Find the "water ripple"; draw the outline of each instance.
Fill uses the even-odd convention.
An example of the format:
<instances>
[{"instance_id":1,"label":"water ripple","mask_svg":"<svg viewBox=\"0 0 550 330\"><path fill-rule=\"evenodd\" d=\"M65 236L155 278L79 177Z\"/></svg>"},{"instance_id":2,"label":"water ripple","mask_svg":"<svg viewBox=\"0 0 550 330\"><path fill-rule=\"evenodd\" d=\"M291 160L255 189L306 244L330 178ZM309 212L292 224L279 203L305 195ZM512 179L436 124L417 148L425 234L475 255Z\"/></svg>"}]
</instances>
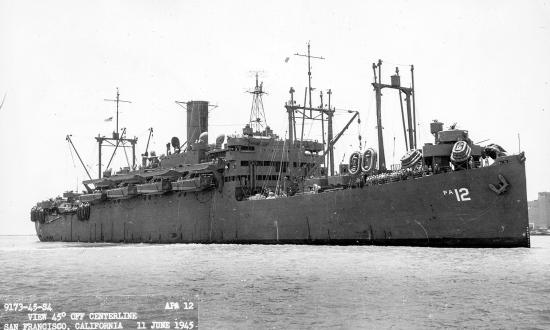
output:
<instances>
[{"instance_id":1,"label":"water ripple","mask_svg":"<svg viewBox=\"0 0 550 330\"><path fill-rule=\"evenodd\" d=\"M200 326L208 329L229 328L387 328L550 328L550 237L531 237L533 249L450 249L364 246L228 245L169 245L39 242L33 237L0 236L0 291L2 295L36 296L41 297L54 296L78 309L80 296L123 295L200 295Z\"/></svg>"}]
</instances>

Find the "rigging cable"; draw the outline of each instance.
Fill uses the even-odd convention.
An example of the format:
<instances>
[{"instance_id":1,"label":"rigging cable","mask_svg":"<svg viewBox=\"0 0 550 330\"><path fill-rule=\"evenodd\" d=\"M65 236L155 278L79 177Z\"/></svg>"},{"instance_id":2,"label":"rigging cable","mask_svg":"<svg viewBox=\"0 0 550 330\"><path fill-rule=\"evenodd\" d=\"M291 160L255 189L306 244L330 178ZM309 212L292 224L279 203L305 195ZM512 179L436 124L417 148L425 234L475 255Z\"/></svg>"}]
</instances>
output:
<instances>
[{"instance_id":1,"label":"rigging cable","mask_svg":"<svg viewBox=\"0 0 550 330\"><path fill-rule=\"evenodd\" d=\"M128 166L129 167L131 167L129 161L128 156L126 150L126 146L124 142L122 147L124 151Z\"/></svg>"},{"instance_id":2,"label":"rigging cable","mask_svg":"<svg viewBox=\"0 0 550 330\"><path fill-rule=\"evenodd\" d=\"M359 150L360 152L362 149L362 144L361 127L361 123L360 116L359 113L357 118L358 128L358 134Z\"/></svg>"},{"instance_id":3,"label":"rigging cable","mask_svg":"<svg viewBox=\"0 0 550 330\"><path fill-rule=\"evenodd\" d=\"M279 172L277 180L276 189L276 194L280 194L280 191L279 184L282 172L284 161L284 154L286 142L286 138L288 131L285 131L285 136L283 140L283 146L281 156L281 160L279 168Z\"/></svg>"},{"instance_id":4,"label":"rigging cable","mask_svg":"<svg viewBox=\"0 0 550 330\"><path fill-rule=\"evenodd\" d=\"M97 143L95 143L94 149L94 153L92 154L97 155L98 153L98 151L99 147ZM90 165L89 164L85 164L87 168L91 171L92 171L92 169ZM99 164L95 165L98 167L99 167ZM93 159L93 158L94 157L90 158Z\"/></svg>"},{"instance_id":5,"label":"rigging cable","mask_svg":"<svg viewBox=\"0 0 550 330\"><path fill-rule=\"evenodd\" d=\"M74 158L71 147L72 146L68 144L68 146L70 153L73 164L73 167L76 171L76 166ZM75 175L76 179L76 190L74 191L78 192L78 184L79 180L78 178L78 174Z\"/></svg>"},{"instance_id":6,"label":"rigging cable","mask_svg":"<svg viewBox=\"0 0 550 330\"><path fill-rule=\"evenodd\" d=\"M73 166L76 170L76 165L74 159L74 158L70 144L68 144L68 146L72 160L73 164Z\"/></svg>"},{"instance_id":7,"label":"rigging cable","mask_svg":"<svg viewBox=\"0 0 550 330\"><path fill-rule=\"evenodd\" d=\"M274 161L276 154L276 150L274 147L271 155L269 165L268 176L270 178L273 167ZM266 189L268 184L267 181L268 180L263 180L262 190L264 190ZM275 143L275 139L272 139L270 145L274 145Z\"/></svg>"}]
</instances>

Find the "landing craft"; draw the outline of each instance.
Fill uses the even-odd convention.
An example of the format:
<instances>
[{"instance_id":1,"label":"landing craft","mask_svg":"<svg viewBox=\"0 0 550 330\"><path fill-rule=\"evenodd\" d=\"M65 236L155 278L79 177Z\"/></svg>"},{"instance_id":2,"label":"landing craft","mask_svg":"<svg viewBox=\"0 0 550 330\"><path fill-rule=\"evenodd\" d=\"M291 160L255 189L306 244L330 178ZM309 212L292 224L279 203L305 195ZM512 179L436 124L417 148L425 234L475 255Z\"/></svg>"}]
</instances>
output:
<instances>
[{"instance_id":1,"label":"landing craft","mask_svg":"<svg viewBox=\"0 0 550 330\"><path fill-rule=\"evenodd\" d=\"M337 244L357 244L474 247L530 247L524 154L508 155L502 147L495 145L484 146L473 143L467 131L453 127L444 130L442 122L434 121L429 126L435 142L417 146L414 71L411 65L412 88L401 86L398 69L388 85L381 82L382 60L373 66L377 109L378 147L352 153L348 164L341 164L337 175L334 163L334 146L352 122L359 119L359 112L354 112L349 122L334 136L332 119L336 110L331 104L331 90L327 91L328 105L324 104L321 92L321 107L312 107L310 75L303 106L294 100L295 89L290 88L290 99L285 105L288 118L288 137L281 138L266 124L263 108L263 86L256 77L250 121L243 129L242 134L219 137L214 144L208 144L208 101L189 101L184 103L187 114L187 140L182 146L176 138L166 144L166 154L158 156L153 152L144 152L140 167L136 163L135 152L136 138L127 138L125 129L120 135L118 126L112 137L99 136L95 138L99 146L99 172L97 178L84 181L85 193L66 193L61 197L37 203L30 212L39 240L46 241L184 243ZM382 129L381 89L392 89L399 92L406 153L399 164L386 167ZM132 164L113 175L109 166L103 173L101 150L105 142L132 149ZM323 142L303 139L304 122L311 120L321 120Z\"/></svg>"}]
</instances>

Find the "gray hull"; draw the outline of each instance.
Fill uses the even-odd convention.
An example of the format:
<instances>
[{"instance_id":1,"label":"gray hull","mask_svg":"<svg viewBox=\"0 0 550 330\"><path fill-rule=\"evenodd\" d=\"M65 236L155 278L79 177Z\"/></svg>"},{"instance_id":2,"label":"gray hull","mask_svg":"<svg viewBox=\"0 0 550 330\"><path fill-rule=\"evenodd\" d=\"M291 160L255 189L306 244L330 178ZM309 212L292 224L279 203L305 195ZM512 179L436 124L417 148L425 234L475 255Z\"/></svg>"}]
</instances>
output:
<instances>
[{"instance_id":1,"label":"gray hull","mask_svg":"<svg viewBox=\"0 0 550 330\"><path fill-rule=\"evenodd\" d=\"M337 244L365 244L474 247L529 247L526 183L524 162L514 155L499 164L475 169L441 174L371 186L275 199L237 201L232 193L213 190L198 192L171 192L160 195L142 195L131 198L100 202L92 205L89 220L80 221L75 214L49 215L44 223L35 222L38 237L43 241L186 243ZM505 192L498 194L489 188L489 183L498 186L500 174L510 184Z\"/></svg>"}]
</instances>

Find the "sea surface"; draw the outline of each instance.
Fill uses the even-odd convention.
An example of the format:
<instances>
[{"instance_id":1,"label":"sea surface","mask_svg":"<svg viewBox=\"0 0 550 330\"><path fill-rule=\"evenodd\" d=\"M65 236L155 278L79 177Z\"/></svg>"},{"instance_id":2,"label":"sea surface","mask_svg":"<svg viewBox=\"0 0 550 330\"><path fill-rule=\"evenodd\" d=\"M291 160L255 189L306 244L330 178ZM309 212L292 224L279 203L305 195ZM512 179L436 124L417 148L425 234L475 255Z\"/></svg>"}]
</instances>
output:
<instances>
[{"instance_id":1,"label":"sea surface","mask_svg":"<svg viewBox=\"0 0 550 330\"><path fill-rule=\"evenodd\" d=\"M486 249L355 246L241 245L213 245L183 244L165 245L40 242L34 236L0 236L0 297L32 297L25 299L62 301L66 309L77 310L89 302L85 297L124 296L136 302L148 296L199 296L199 329L350 329L501 328L550 329L550 236L531 236L532 248Z\"/></svg>"}]
</instances>

